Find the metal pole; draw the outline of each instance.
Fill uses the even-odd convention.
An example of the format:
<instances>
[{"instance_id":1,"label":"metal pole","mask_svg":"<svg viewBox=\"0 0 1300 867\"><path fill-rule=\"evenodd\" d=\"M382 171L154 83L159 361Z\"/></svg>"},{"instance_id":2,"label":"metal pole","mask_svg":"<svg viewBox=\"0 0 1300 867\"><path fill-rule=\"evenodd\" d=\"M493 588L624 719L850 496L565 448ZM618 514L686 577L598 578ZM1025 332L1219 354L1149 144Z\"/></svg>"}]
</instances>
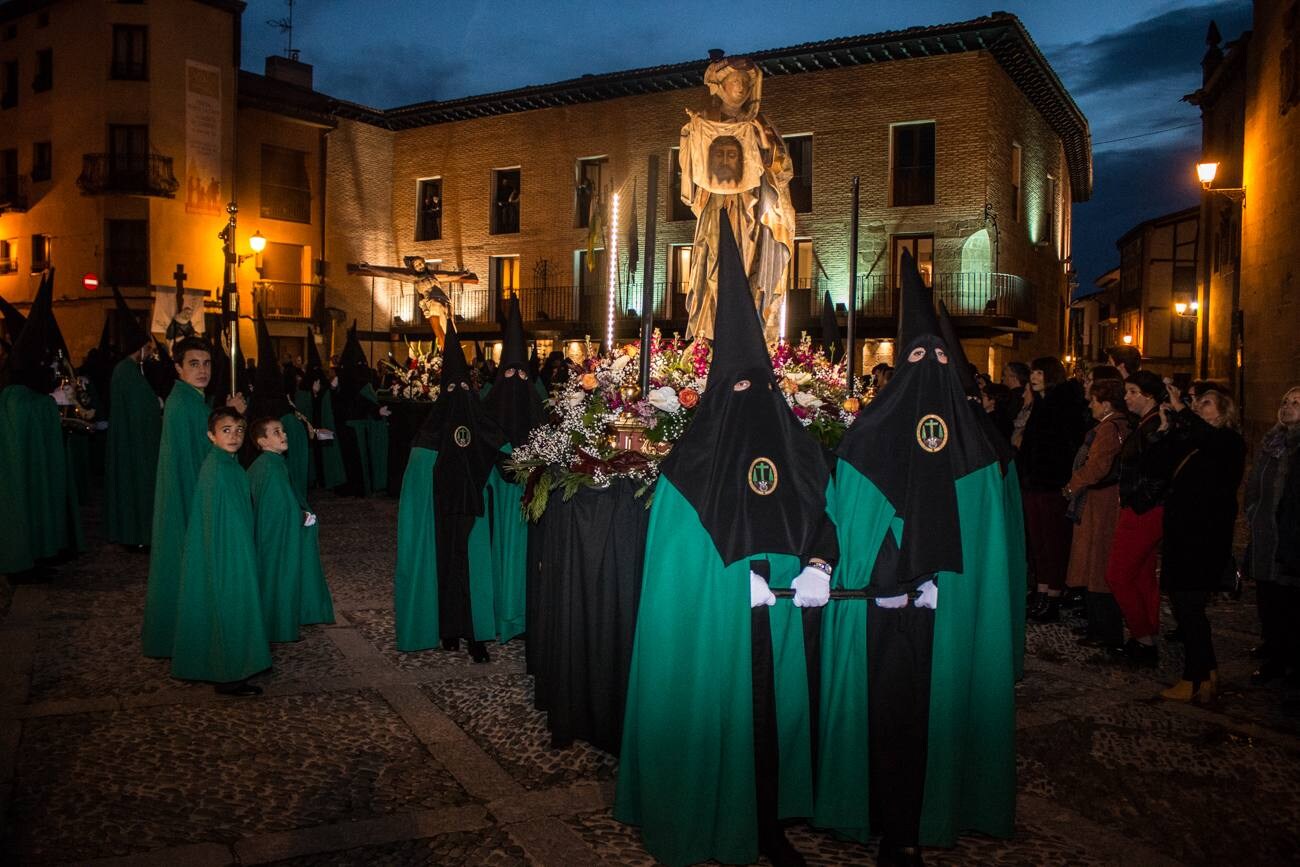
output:
<instances>
[{"instance_id":1,"label":"metal pole","mask_svg":"<svg viewBox=\"0 0 1300 867\"><path fill-rule=\"evenodd\" d=\"M655 256L658 177L659 166L658 155L653 154L648 157L645 231L645 242L643 246L643 283L641 321L641 346L639 376L639 384L643 398L649 391L650 363L650 346L653 339L654 275Z\"/></svg>"},{"instance_id":2,"label":"metal pole","mask_svg":"<svg viewBox=\"0 0 1300 867\"><path fill-rule=\"evenodd\" d=\"M375 304L375 279L372 275L371 288L370 323L369 358L369 364L373 368L374 330Z\"/></svg>"},{"instance_id":3,"label":"metal pole","mask_svg":"<svg viewBox=\"0 0 1300 867\"><path fill-rule=\"evenodd\" d=\"M230 332L230 389L232 395L238 392L237 363L238 350L239 300L237 284L237 276L238 260L236 250L237 204L232 200L227 206L229 217L224 233L224 251L226 259L226 268L225 291L229 316L228 325Z\"/></svg>"},{"instance_id":4,"label":"metal pole","mask_svg":"<svg viewBox=\"0 0 1300 867\"><path fill-rule=\"evenodd\" d=\"M855 378L857 362L857 355L855 343L856 329L856 319L858 254L859 212L859 176L854 176L852 182L849 254L848 320L847 325L846 344L848 348L847 357L847 379L849 395L857 394Z\"/></svg>"}]
</instances>

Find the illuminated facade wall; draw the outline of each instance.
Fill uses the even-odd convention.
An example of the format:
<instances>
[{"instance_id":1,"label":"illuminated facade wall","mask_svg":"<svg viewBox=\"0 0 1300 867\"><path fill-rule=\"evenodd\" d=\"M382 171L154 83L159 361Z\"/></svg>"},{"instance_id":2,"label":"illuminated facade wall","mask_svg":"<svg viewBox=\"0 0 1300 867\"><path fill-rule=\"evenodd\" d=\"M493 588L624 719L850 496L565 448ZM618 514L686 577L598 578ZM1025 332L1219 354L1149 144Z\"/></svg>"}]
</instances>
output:
<instances>
[{"instance_id":1,"label":"illuminated facade wall","mask_svg":"<svg viewBox=\"0 0 1300 867\"><path fill-rule=\"evenodd\" d=\"M234 174L235 62L239 18L237 4L196 0L128 4L67 0L44 5L12 18L0 15L0 62L18 62L17 104L0 110L0 149L17 151L17 183L27 210L0 213L0 239L9 242L8 264L0 277L0 295L23 306L33 297L40 277L31 271L32 235L49 236L50 262L56 270L56 313L75 360L96 343L112 296L107 290L109 221L144 221L147 225L147 265L147 279L121 286L135 308L148 309L150 286L170 287L175 266L184 262L190 285L213 290L221 285L223 260L216 234L224 223L225 213L204 213L187 206L187 63L213 71L215 110L208 113L203 142L214 163L222 203L228 199ZM86 154L105 153L112 148L110 126L147 128L147 153L172 158L171 171L180 185L173 199L156 195L83 194L77 184ZM144 69L130 62L114 65L114 25L146 28ZM51 50L53 74L49 89L33 89L37 52ZM51 157L49 180L32 180L36 143L49 142ZM102 288L93 294L82 289L82 274L99 274ZM130 171L147 163L126 159L115 164Z\"/></svg>"}]
</instances>

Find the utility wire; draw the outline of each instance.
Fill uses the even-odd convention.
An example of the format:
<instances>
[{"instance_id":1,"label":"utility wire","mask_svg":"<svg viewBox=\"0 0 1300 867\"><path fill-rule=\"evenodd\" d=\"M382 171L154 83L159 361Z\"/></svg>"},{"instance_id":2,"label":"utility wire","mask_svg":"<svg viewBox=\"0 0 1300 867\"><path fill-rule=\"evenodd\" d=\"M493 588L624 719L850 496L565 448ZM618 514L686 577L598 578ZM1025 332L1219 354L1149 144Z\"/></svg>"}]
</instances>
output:
<instances>
[{"instance_id":1,"label":"utility wire","mask_svg":"<svg viewBox=\"0 0 1300 867\"><path fill-rule=\"evenodd\" d=\"M1100 145L1131 140L1161 134L1167 132L1201 125L1201 121L1196 121L1179 125L1132 135L1097 142L1093 142L1094 147Z\"/></svg>"}]
</instances>

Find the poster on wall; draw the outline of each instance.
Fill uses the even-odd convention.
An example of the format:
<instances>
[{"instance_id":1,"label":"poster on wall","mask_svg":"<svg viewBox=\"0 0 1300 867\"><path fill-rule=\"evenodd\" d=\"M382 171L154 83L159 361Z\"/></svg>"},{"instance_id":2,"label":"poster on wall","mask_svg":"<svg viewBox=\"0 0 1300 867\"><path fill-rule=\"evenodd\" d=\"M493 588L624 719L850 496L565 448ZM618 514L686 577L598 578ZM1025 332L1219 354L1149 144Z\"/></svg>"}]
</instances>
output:
<instances>
[{"instance_id":1,"label":"poster on wall","mask_svg":"<svg viewBox=\"0 0 1300 867\"><path fill-rule=\"evenodd\" d=\"M187 324L193 327L195 334L205 334L205 303L207 296L206 291L200 288L185 288L183 294L182 305L179 318L176 311L177 303L177 294L175 289L163 289L153 291L154 301L150 329L152 333L165 334L174 320L178 320L178 330L184 331Z\"/></svg>"},{"instance_id":2,"label":"poster on wall","mask_svg":"<svg viewBox=\"0 0 1300 867\"><path fill-rule=\"evenodd\" d=\"M219 68L187 59L186 64L186 158L185 195L186 211L190 213L219 214L223 212L224 203L221 187L222 108L221 103L221 72Z\"/></svg>"}]
</instances>

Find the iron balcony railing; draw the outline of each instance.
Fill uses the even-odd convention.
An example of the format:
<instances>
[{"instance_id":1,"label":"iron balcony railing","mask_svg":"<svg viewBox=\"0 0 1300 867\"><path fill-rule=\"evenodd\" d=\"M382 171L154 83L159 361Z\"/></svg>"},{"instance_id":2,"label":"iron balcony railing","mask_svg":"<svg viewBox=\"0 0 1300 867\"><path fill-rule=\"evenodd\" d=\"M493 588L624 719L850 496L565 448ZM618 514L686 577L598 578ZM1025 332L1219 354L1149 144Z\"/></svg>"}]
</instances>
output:
<instances>
[{"instance_id":1,"label":"iron balcony railing","mask_svg":"<svg viewBox=\"0 0 1300 867\"><path fill-rule=\"evenodd\" d=\"M322 288L319 284L290 282L286 281L256 281L254 285L254 301L268 319L299 319L308 320L312 318L318 295Z\"/></svg>"},{"instance_id":2,"label":"iron balcony railing","mask_svg":"<svg viewBox=\"0 0 1300 867\"><path fill-rule=\"evenodd\" d=\"M94 153L84 155L82 171L76 182L79 189L86 195L120 194L173 198L180 185L173 174L173 157L152 154Z\"/></svg>"},{"instance_id":3,"label":"iron balcony railing","mask_svg":"<svg viewBox=\"0 0 1300 867\"><path fill-rule=\"evenodd\" d=\"M1013 319L1020 322L1037 323L1037 316L1032 284L1018 275L998 273L964 272L938 272L932 275L934 294L937 300L942 300L953 317ZM896 318L898 313L899 281L892 274L859 276L856 313L861 317L891 319Z\"/></svg>"}]
</instances>

